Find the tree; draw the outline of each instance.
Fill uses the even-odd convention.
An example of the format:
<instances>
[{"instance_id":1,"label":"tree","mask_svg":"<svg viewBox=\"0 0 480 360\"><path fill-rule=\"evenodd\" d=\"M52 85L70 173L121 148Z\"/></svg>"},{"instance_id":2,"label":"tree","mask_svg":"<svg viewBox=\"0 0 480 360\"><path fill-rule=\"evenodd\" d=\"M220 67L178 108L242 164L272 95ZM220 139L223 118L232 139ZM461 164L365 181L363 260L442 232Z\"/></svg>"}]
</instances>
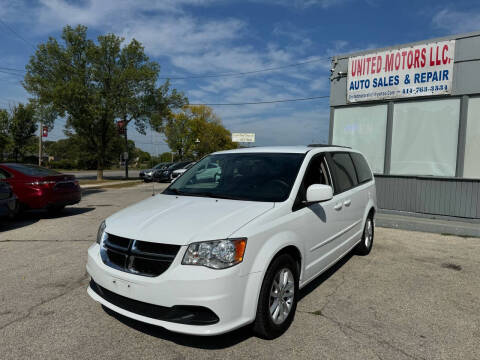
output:
<instances>
[{"instance_id":1,"label":"tree","mask_svg":"<svg viewBox=\"0 0 480 360\"><path fill-rule=\"evenodd\" d=\"M112 34L98 36L96 42L87 38L87 28L80 25L74 29L67 25L63 30L61 43L51 37L45 44L40 44L26 67L27 71L23 84L26 90L35 96L41 105L50 105L62 116L66 118L67 136L77 135L80 147L85 154L94 158L97 163L97 178L101 179L110 153L116 147L115 140L117 136L114 119L126 120L126 125L133 120L139 132L144 132L145 124L153 113L159 114L161 90L155 88L159 67L156 63L149 61L140 43L134 40L122 47L124 39Z\"/></svg>"},{"instance_id":2,"label":"tree","mask_svg":"<svg viewBox=\"0 0 480 360\"><path fill-rule=\"evenodd\" d=\"M34 116L34 108L32 104L25 105L21 103L13 107L7 121L8 121L8 134L11 140L11 145L15 161L18 162L19 155L23 157L24 153L24 148L28 145L29 141L34 135L37 128Z\"/></svg>"},{"instance_id":3,"label":"tree","mask_svg":"<svg viewBox=\"0 0 480 360\"><path fill-rule=\"evenodd\" d=\"M9 131L9 116L8 111L4 109L0 109L0 160L3 160L5 150L10 142Z\"/></svg>"},{"instance_id":4,"label":"tree","mask_svg":"<svg viewBox=\"0 0 480 360\"><path fill-rule=\"evenodd\" d=\"M231 141L231 133L222 125L221 120L213 111L210 107L203 105L197 105L195 106L185 106L182 111L172 115L166 121L164 128L164 133L170 149L176 153L180 159L199 158L216 151L236 148L238 145Z\"/></svg>"}]
</instances>

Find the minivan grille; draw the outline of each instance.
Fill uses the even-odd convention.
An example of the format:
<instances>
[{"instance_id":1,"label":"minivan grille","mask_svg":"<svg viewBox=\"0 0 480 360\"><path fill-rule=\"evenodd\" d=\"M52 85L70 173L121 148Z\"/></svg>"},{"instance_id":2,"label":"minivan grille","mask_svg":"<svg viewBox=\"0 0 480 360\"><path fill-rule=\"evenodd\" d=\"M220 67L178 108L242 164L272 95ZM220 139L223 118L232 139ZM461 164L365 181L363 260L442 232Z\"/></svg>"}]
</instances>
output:
<instances>
[{"instance_id":1,"label":"minivan grille","mask_svg":"<svg viewBox=\"0 0 480 360\"><path fill-rule=\"evenodd\" d=\"M110 234L106 234L109 235L104 239L101 249L101 257L104 263L109 266L118 270L144 276L154 277L159 275L166 271L174 259L180 249L180 245L175 245L154 243L130 239Z\"/></svg>"}]
</instances>

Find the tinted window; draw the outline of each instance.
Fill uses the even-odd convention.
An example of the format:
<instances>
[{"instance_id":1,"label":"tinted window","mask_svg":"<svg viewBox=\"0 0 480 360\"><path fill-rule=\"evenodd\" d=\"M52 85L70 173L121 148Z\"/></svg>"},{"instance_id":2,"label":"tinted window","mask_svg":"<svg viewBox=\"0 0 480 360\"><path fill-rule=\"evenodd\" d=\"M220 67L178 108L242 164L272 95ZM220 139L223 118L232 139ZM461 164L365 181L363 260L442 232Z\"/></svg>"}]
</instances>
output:
<instances>
[{"instance_id":1,"label":"tinted window","mask_svg":"<svg viewBox=\"0 0 480 360\"><path fill-rule=\"evenodd\" d=\"M335 193L340 193L348 190L357 185L358 183L354 166L350 156L348 153L334 153L331 155L333 166L333 171L335 175L336 183L337 184Z\"/></svg>"},{"instance_id":2,"label":"tinted window","mask_svg":"<svg viewBox=\"0 0 480 360\"><path fill-rule=\"evenodd\" d=\"M0 170L0 180L2 180L6 179L10 177L10 174L9 174L5 171L1 169Z\"/></svg>"},{"instance_id":3,"label":"tinted window","mask_svg":"<svg viewBox=\"0 0 480 360\"><path fill-rule=\"evenodd\" d=\"M361 154L357 153L350 153L351 156L354 163L358 178L359 183L363 183L368 181L372 179L372 174L368 164L364 157Z\"/></svg>"},{"instance_id":4,"label":"tinted window","mask_svg":"<svg viewBox=\"0 0 480 360\"><path fill-rule=\"evenodd\" d=\"M285 201L288 197L305 155L293 153L230 153L210 155L198 162L168 188L163 193L188 196L197 196L255 201L276 202Z\"/></svg>"},{"instance_id":5,"label":"tinted window","mask_svg":"<svg viewBox=\"0 0 480 360\"><path fill-rule=\"evenodd\" d=\"M19 164L6 164L7 167L17 171L25 175L32 176L44 176L59 175L60 173L56 171L49 169L33 165Z\"/></svg>"},{"instance_id":6,"label":"tinted window","mask_svg":"<svg viewBox=\"0 0 480 360\"><path fill-rule=\"evenodd\" d=\"M292 209L294 211L298 210L306 206L303 201L306 200L306 191L310 185L317 184L322 184L332 186L328 172L326 163L324 155L317 155L311 159L298 193L295 203Z\"/></svg>"}]
</instances>

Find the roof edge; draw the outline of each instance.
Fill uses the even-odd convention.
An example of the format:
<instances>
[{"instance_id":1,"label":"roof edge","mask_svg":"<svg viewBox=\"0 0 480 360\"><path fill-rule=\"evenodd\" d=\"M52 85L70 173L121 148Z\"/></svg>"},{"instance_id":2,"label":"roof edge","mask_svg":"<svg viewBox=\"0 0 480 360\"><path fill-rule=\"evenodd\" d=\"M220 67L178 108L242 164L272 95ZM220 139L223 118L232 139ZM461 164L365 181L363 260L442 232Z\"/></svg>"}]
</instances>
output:
<instances>
[{"instance_id":1,"label":"roof edge","mask_svg":"<svg viewBox=\"0 0 480 360\"><path fill-rule=\"evenodd\" d=\"M460 34L456 34L447 36L428 39L413 42L394 45L381 48L369 49L359 51L350 53L346 53L332 56L332 61L336 59L345 59L351 57L365 55L370 53L374 53L402 48L419 45L426 43L437 42L451 40L456 40L473 37L480 37L480 31L471 32Z\"/></svg>"}]
</instances>

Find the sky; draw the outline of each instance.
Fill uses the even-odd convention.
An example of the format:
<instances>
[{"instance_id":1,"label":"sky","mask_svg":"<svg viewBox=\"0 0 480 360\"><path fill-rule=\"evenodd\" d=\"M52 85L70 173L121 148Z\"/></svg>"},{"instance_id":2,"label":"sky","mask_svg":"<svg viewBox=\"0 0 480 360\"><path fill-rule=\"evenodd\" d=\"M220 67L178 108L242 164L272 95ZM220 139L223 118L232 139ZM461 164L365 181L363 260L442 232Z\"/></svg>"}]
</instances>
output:
<instances>
[{"instance_id":1,"label":"sky","mask_svg":"<svg viewBox=\"0 0 480 360\"><path fill-rule=\"evenodd\" d=\"M383 47L454 34L480 30L480 1L409 0L397 1L367 0L134 0L68 0L10 1L0 0L0 107L8 107L19 102L26 102L29 95L21 86L22 71L3 71L2 68L23 70L37 44L45 42L50 36L59 38L64 25L87 25L89 37L93 39L102 34L111 33L124 37L126 42L134 38L142 43L148 56L161 65L160 77L171 78L171 85L186 94L191 103L242 103L329 96L331 56L367 49ZM252 132L256 134L256 145L294 145L328 142L329 102L325 99L254 105L228 106L212 106L230 132ZM160 134L148 131L146 136L137 133L132 125L128 134L142 150L155 154L170 150ZM65 119L58 119L47 140L56 140L64 136ZM281 67L277 70L255 72L272 67ZM231 73L253 72L249 74L231 76Z\"/></svg>"}]
</instances>

